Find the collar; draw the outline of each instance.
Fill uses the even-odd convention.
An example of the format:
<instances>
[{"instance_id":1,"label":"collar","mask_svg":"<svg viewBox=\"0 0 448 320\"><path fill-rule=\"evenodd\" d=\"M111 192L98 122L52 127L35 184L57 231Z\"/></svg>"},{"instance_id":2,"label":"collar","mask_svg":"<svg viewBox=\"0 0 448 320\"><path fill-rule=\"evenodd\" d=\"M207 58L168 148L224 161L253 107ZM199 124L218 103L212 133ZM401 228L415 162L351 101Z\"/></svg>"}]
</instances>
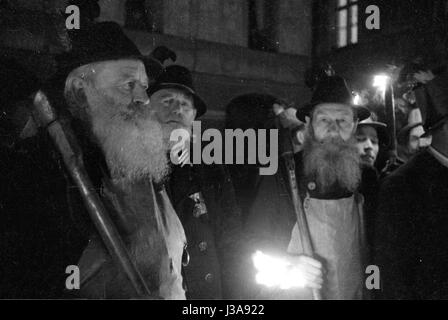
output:
<instances>
[{"instance_id":1,"label":"collar","mask_svg":"<svg viewBox=\"0 0 448 320\"><path fill-rule=\"evenodd\" d=\"M428 150L443 166L448 167L448 157L442 154L433 147L431 145L428 149Z\"/></svg>"}]
</instances>

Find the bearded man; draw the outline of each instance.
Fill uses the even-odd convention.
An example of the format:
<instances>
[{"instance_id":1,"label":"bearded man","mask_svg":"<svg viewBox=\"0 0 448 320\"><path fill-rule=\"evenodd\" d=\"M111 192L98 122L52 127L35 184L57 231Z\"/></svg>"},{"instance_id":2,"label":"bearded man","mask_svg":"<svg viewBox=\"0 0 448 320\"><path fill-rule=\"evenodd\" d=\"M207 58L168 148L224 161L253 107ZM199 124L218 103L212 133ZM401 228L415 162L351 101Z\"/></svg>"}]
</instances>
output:
<instances>
[{"instance_id":1,"label":"bearded man","mask_svg":"<svg viewBox=\"0 0 448 320\"><path fill-rule=\"evenodd\" d=\"M95 186L118 229L133 262L139 271L152 295L166 299L186 299L182 283L181 269L183 250L186 242L183 228L167 196L162 183L169 172L168 145L164 142L162 126L153 116L146 91L150 83L162 70L161 64L149 58L141 56L137 49L120 30L108 29L105 37L104 27L98 27L91 31L83 44L61 58L65 70L71 70L66 77L64 93L69 112L74 119L74 127L83 148L85 163ZM78 263L81 275L79 296L90 298L142 298L134 296L130 281L118 265L111 259L97 233L93 231L89 242Z\"/></svg>"},{"instance_id":2,"label":"bearded man","mask_svg":"<svg viewBox=\"0 0 448 320\"><path fill-rule=\"evenodd\" d=\"M357 192L361 178L360 161L354 136L358 121L366 119L370 113L367 109L354 106L352 102L352 96L343 78L332 76L321 79L313 95L311 103L297 112L298 120L307 123L307 132L303 151L295 154L296 175L303 208L307 220L315 256L310 258L304 255L298 226L292 203L286 168L283 162L278 173L274 176L262 178L258 189L258 193L250 212L246 227L250 253L260 249L263 253L281 257L302 274L304 288L285 290L268 288L252 285L252 297L275 299L311 299L310 289L322 289L323 299L361 299L363 290L362 267L364 240L362 198Z\"/></svg>"}]
</instances>

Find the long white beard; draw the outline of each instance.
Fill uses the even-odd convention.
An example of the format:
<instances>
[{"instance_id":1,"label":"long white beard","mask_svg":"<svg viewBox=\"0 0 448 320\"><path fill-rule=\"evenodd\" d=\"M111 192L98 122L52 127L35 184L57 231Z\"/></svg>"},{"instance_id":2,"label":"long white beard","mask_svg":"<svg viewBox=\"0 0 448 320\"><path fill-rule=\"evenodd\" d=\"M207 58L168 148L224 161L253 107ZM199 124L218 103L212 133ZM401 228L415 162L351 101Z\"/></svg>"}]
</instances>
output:
<instances>
[{"instance_id":1,"label":"long white beard","mask_svg":"<svg viewBox=\"0 0 448 320\"><path fill-rule=\"evenodd\" d=\"M130 182L142 179L149 178L156 182L163 181L165 177L169 174L169 166L167 153L167 149L164 143L162 127L157 121L152 119L148 112L135 111L130 111L127 106L115 106L103 96L92 97L90 94L90 99L88 98L89 105L95 104L95 107L90 108L91 112L92 131L101 146L113 178Z\"/></svg>"}]
</instances>

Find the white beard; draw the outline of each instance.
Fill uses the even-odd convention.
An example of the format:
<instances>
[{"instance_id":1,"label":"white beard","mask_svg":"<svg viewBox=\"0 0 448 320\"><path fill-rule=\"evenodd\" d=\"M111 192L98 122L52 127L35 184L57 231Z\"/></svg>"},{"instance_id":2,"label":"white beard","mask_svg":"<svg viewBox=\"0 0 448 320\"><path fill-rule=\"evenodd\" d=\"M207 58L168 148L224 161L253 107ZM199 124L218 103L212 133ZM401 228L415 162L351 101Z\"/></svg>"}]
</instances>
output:
<instances>
[{"instance_id":1,"label":"white beard","mask_svg":"<svg viewBox=\"0 0 448 320\"><path fill-rule=\"evenodd\" d=\"M156 182L161 182L169 173L169 167L166 144L164 144L162 127L158 121L154 120L146 110L133 110L127 106L118 106L94 89L91 89L86 92L87 99L90 107L91 128L103 151L113 178L130 182L139 180L149 178ZM150 108L146 105L146 109Z\"/></svg>"}]
</instances>

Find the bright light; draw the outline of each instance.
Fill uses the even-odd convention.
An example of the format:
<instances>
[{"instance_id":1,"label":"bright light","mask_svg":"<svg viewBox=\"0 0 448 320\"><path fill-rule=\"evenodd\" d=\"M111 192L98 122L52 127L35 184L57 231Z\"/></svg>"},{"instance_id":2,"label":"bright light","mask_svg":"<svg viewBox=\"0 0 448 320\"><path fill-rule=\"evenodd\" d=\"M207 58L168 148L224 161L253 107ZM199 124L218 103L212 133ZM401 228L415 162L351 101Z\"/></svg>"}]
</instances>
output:
<instances>
[{"instance_id":1,"label":"bright light","mask_svg":"<svg viewBox=\"0 0 448 320\"><path fill-rule=\"evenodd\" d=\"M353 100L353 104L357 106L358 106L362 105L362 98L360 94L358 93L357 92L354 96Z\"/></svg>"},{"instance_id":2,"label":"bright light","mask_svg":"<svg viewBox=\"0 0 448 320\"><path fill-rule=\"evenodd\" d=\"M373 86L378 88L383 91L386 91L386 88L390 80L390 77L386 75L376 75L374 78Z\"/></svg>"},{"instance_id":3,"label":"bright light","mask_svg":"<svg viewBox=\"0 0 448 320\"><path fill-rule=\"evenodd\" d=\"M293 288L304 288L306 283L305 279L302 272L287 261L282 259L270 256L265 254L258 250L253 257L253 261L254 265L257 270L256 281L259 284L269 287L278 287L283 290L287 290Z\"/></svg>"}]
</instances>

